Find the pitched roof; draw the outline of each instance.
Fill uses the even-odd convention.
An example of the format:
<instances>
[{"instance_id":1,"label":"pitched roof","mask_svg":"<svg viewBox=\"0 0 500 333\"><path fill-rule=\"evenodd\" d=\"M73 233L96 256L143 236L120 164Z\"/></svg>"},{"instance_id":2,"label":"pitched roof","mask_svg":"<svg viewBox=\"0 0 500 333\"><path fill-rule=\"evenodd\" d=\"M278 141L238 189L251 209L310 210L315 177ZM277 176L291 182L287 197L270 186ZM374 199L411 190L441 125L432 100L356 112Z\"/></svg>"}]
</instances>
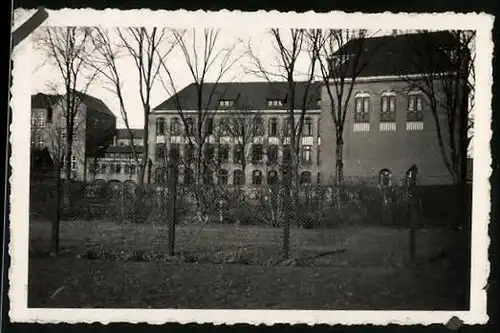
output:
<instances>
[{"instance_id":1,"label":"pitched roof","mask_svg":"<svg viewBox=\"0 0 500 333\"><path fill-rule=\"evenodd\" d=\"M34 109L46 109L56 104L62 96L60 95L56 95L40 93L38 93L34 95L31 95L31 108Z\"/></svg>"},{"instance_id":2,"label":"pitched roof","mask_svg":"<svg viewBox=\"0 0 500 333\"><path fill-rule=\"evenodd\" d=\"M45 109L56 104L64 95L56 95L40 93L31 96L31 109ZM113 113L102 100L87 94L77 91L75 91L76 96L81 99L84 104L89 108L115 117Z\"/></svg>"},{"instance_id":3,"label":"pitched roof","mask_svg":"<svg viewBox=\"0 0 500 333\"><path fill-rule=\"evenodd\" d=\"M116 130L116 135L117 139L130 139L130 134L127 128L121 128ZM142 129L130 129L130 130L132 133L132 138L135 139L142 139L144 136L144 130Z\"/></svg>"},{"instance_id":4,"label":"pitched roof","mask_svg":"<svg viewBox=\"0 0 500 333\"><path fill-rule=\"evenodd\" d=\"M287 82L220 82L218 83L206 83L203 85L202 98L203 109L214 110L222 108L226 109L241 110L266 110L271 109L282 110L286 110L287 106L285 102L283 105L270 107L268 104L268 100L280 100L284 101L287 97L288 91L288 86ZM153 111L164 110L177 110L179 105L181 110L198 110L197 103L198 101L196 84L192 83L153 109ZM308 109L319 109L318 102L320 98L320 83L316 82L309 85L305 82L296 82L295 97L295 101L296 109L300 109L304 95L308 96L307 99L309 105ZM225 107L219 106L220 100L235 100L235 105Z\"/></svg>"},{"instance_id":5,"label":"pitched roof","mask_svg":"<svg viewBox=\"0 0 500 333\"><path fill-rule=\"evenodd\" d=\"M115 117L114 113L112 112L102 100L93 96L77 91L75 91L76 96L82 100L82 102L86 104L87 108L93 109L93 110L107 114L112 116Z\"/></svg>"},{"instance_id":6,"label":"pitched roof","mask_svg":"<svg viewBox=\"0 0 500 333\"><path fill-rule=\"evenodd\" d=\"M438 31L436 32L427 32L408 34L383 36L360 39L354 39L348 42L342 47L332 54L332 58L338 57L342 55L352 54L361 54L356 63L355 56L346 62L346 66L339 66L336 71L348 73L345 77L350 77L352 73L359 71L358 77L401 75L428 73L434 71L440 71L442 72L456 70L456 68L449 60L449 56L443 51L457 46L457 39L449 31Z\"/></svg>"}]
</instances>

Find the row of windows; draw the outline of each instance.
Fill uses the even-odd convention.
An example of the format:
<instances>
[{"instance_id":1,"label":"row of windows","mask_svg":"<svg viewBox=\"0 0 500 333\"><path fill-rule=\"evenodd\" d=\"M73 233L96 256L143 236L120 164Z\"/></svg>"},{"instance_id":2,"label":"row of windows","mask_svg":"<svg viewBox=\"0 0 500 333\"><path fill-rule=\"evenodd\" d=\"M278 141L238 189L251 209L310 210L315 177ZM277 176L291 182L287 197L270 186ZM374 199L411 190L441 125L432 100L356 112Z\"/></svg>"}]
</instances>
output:
<instances>
[{"instance_id":1,"label":"row of windows","mask_svg":"<svg viewBox=\"0 0 500 333\"><path fill-rule=\"evenodd\" d=\"M46 112L43 110L34 111L32 114L32 126L37 128L41 128L45 127L46 123L52 123L53 111L53 109L49 107Z\"/></svg>"},{"instance_id":2,"label":"row of windows","mask_svg":"<svg viewBox=\"0 0 500 333\"><path fill-rule=\"evenodd\" d=\"M396 95L391 95L387 94L382 96L380 102L380 118L381 122L395 122L396 106ZM370 102L370 96L366 94L358 94L355 98L355 105L354 122L369 122L369 114L371 109ZM407 107L407 121L421 121L423 117L422 118L423 99L421 94L412 94L407 97L408 104Z\"/></svg>"},{"instance_id":3,"label":"row of windows","mask_svg":"<svg viewBox=\"0 0 500 333\"><path fill-rule=\"evenodd\" d=\"M279 181L279 173L275 170L270 170L265 180L262 171L258 170L253 170L251 174L251 185L263 185L266 181L268 185L276 185ZM227 169L219 169L215 180L213 171L206 171L203 175L203 181L204 185L213 185L214 181L219 185L229 185L229 174ZM233 175L233 185L246 185L245 173L241 170L234 170ZM167 171L163 168L158 168L155 173L155 183L165 183L167 179ZM312 184L312 175L310 171L303 171L300 175L300 184ZM186 169L184 175L184 184L188 185L193 183L193 175L191 169ZM317 181L319 184L320 178L320 173L317 173Z\"/></svg>"},{"instance_id":4,"label":"row of windows","mask_svg":"<svg viewBox=\"0 0 500 333\"><path fill-rule=\"evenodd\" d=\"M96 172L94 173L104 174L108 173L113 174L121 174L123 170L123 174L128 174L132 175L136 173L138 170L135 165L126 164L118 163L111 163L109 164L105 163L101 163L96 166L94 170L90 170Z\"/></svg>"},{"instance_id":5,"label":"row of windows","mask_svg":"<svg viewBox=\"0 0 500 333\"><path fill-rule=\"evenodd\" d=\"M230 119L225 117L220 119L219 128L221 136L261 136L265 134L263 119L260 117L243 118ZM184 135L191 136L195 135L196 130L194 118L188 117L184 119L184 126L182 126L181 118L173 117L170 123L170 135L175 136ZM269 119L268 128L268 135L272 137L278 137L280 133L279 119L274 117ZM305 117L302 129L302 136L313 136L314 130L313 119L309 117ZM205 135L210 135L214 134L216 125L214 119L210 117L204 121L203 131ZM156 119L156 135L162 135L166 134L166 119L161 117ZM284 122L282 130L284 135L289 135L292 129L298 127L298 123L292 124L292 120L287 118ZM319 125L318 119L317 130L317 135L320 136ZM184 132L182 132L182 127L184 127Z\"/></svg>"},{"instance_id":6,"label":"row of windows","mask_svg":"<svg viewBox=\"0 0 500 333\"><path fill-rule=\"evenodd\" d=\"M264 155L267 155L267 162L274 163L278 162L279 145L269 145L266 153L262 144L253 144L250 149L250 155L248 159L245 155L245 152L242 146L235 146L233 149L233 163L237 163L241 164L244 160L249 160L253 163L263 162ZM207 144L204 150L204 161L216 161L220 163L225 163L229 162L229 153L230 149L229 145L221 145L217 146L217 155L215 151L216 146L211 144ZM312 163L312 145L302 145L300 151L300 157L301 163L308 164ZM194 150L191 146L186 145L184 151L184 158L187 163L193 160ZM168 153L164 146L158 146L156 150L156 159L161 160L166 157ZM285 145L283 148L283 161L291 161L291 149L289 145ZM172 144L170 150L170 155L175 158L179 157L180 148L178 144ZM317 164L320 164L320 150L318 146L317 153Z\"/></svg>"}]
</instances>

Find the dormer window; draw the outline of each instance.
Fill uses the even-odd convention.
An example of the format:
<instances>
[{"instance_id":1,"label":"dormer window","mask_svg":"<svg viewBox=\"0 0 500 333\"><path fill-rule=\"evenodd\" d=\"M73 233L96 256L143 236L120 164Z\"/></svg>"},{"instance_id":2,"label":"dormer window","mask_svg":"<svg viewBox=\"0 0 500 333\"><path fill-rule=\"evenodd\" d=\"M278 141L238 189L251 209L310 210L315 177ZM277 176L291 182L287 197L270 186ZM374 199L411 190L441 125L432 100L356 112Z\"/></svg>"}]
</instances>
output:
<instances>
[{"instance_id":1,"label":"dormer window","mask_svg":"<svg viewBox=\"0 0 500 333\"><path fill-rule=\"evenodd\" d=\"M283 101L278 99L272 99L268 100L268 106L271 107L278 107L283 106Z\"/></svg>"},{"instance_id":2,"label":"dormer window","mask_svg":"<svg viewBox=\"0 0 500 333\"><path fill-rule=\"evenodd\" d=\"M222 107L230 107L234 106L235 102L234 100L220 100L219 102L219 106Z\"/></svg>"}]
</instances>

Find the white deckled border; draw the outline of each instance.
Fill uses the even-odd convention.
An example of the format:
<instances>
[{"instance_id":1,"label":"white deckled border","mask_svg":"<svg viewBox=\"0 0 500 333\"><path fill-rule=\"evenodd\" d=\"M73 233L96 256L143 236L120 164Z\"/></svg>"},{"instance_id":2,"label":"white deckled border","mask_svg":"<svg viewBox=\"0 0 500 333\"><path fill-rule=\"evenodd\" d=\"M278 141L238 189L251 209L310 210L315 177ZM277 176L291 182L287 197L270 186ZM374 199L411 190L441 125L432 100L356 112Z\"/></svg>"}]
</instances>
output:
<instances>
[{"instance_id":1,"label":"white deckled border","mask_svg":"<svg viewBox=\"0 0 500 333\"><path fill-rule=\"evenodd\" d=\"M30 59L31 45L29 38L20 44L14 51L12 99L13 118L11 128L12 155L10 161L12 167L10 204L11 208L10 222L11 240L9 247L11 262L9 273L10 318L12 322L66 323L118 322L162 324L166 322L230 324L240 323L261 324L289 323L294 324L374 324L383 325L391 323L403 325L445 323L453 316L460 318L465 324L483 324L487 322L485 287L489 273L488 248L489 244L488 229L490 206L490 190L491 158L489 142L491 137L491 98L492 70L491 65L493 45L491 37L493 17L485 14L456 14L452 13L432 14L370 14L334 12L317 14L312 12L301 14L294 13L264 12L244 13L237 11L204 12L135 10L123 11L112 9L101 11L88 9L74 10L65 9L57 11L49 10L49 17L44 25L63 26L79 26L98 25L106 27L117 26L163 26L167 21L170 27L214 27L247 30L254 30L257 22L272 22L273 27L320 28L413 29L477 29L476 76L482 80L476 80L476 108L482 111L475 114L474 163L471 288L470 311L351 311L259 310L206 310L98 309L43 309L27 308L28 247L29 161L31 63Z\"/></svg>"}]
</instances>

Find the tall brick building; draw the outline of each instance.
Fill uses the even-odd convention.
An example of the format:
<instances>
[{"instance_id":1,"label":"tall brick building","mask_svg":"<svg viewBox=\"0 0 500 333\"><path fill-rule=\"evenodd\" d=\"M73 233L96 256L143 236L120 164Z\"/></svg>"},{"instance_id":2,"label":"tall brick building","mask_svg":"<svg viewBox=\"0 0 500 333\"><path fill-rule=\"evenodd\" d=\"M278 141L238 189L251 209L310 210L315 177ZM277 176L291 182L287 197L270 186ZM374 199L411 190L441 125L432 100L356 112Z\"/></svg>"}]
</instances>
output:
<instances>
[{"instance_id":1,"label":"tall brick building","mask_svg":"<svg viewBox=\"0 0 500 333\"><path fill-rule=\"evenodd\" d=\"M72 156L70 169L71 175L65 175L62 167L62 177L77 180L86 180L89 172L89 161L94 157L102 154L106 147L112 143L112 139L116 129L116 117L102 100L84 93L75 90L77 110L74 123L73 139ZM53 160L59 156L63 156L66 144L66 110L64 106L65 98L61 95L50 95L39 93L31 96L31 144L32 150L47 150Z\"/></svg>"},{"instance_id":2,"label":"tall brick building","mask_svg":"<svg viewBox=\"0 0 500 333\"><path fill-rule=\"evenodd\" d=\"M453 180L443 161L436 130L436 120L440 123L446 145L449 135L446 124L447 118L444 110L438 111L436 119L430 107L430 101L422 91L414 88L420 77L428 77L429 73L422 73L418 63L431 58L439 60L432 63L441 65L429 69L440 73L453 72L447 62L438 58L450 56L447 50L452 50L456 42L446 31L437 33L397 35L369 38L365 39L360 49L357 39L350 42L332 56L332 66L344 66L335 60L342 55L357 56L355 52L361 52L358 63L365 63L354 82L344 129L344 147L343 152L344 176L346 180L372 180L377 178L380 170L388 168L397 180L402 180L407 169L414 164L420 168L421 184L450 184ZM325 85L322 89L322 118L321 129L323 144L321 171L327 182L333 182L335 175L335 155L336 147L335 130L330 109L330 101ZM346 76L346 86L351 84L351 78ZM459 134L455 132L457 140Z\"/></svg>"}]
</instances>

